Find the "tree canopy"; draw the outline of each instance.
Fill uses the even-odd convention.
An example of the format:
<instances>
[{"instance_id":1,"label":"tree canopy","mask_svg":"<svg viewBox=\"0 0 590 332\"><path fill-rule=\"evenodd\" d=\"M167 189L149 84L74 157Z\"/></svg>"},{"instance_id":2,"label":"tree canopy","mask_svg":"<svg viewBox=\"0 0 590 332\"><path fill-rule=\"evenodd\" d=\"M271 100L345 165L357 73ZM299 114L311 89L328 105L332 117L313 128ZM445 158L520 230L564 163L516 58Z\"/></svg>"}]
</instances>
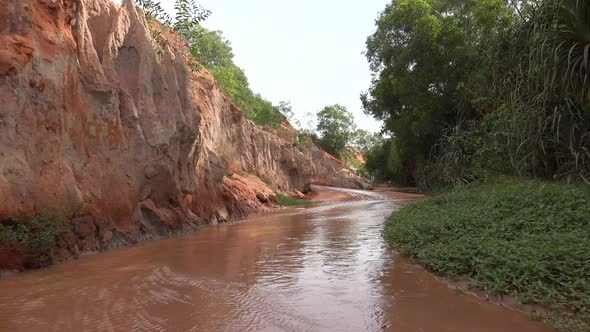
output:
<instances>
[{"instance_id":1,"label":"tree canopy","mask_svg":"<svg viewBox=\"0 0 590 332\"><path fill-rule=\"evenodd\" d=\"M499 33L494 28L507 19L507 11L500 0L451 1L433 0L398 0L388 4L377 20L377 31L367 39L367 58L374 74L371 89L361 97L366 112L385 122L385 128L400 140L402 157L426 160L430 151L443 129L459 115L472 113L473 109L466 88L476 78L472 75L481 64L477 55L479 50L492 33Z\"/></svg>"},{"instance_id":2,"label":"tree canopy","mask_svg":"<svg viewBox=\"0 0 590 332\"><path fill-rule=\"evenodd\" d=\"M392 136L398 148L394 157L407 164L418 165L413 174L427 182L462 183L473 180L489 170L522 175L575 178L590 182L590 154L585 146L590 146L590 115L588 103L590 57L587 51L590 47L590 5L586 0L395 0L388 4L376 21L377 29L367 40L366 55L374 77L370 89L360 96L366 113L384 121L384 131Z\"/></svg>"},{"instance_id":3,"label":"tree canopy","mask_svg":"<svg viewBox=\"0 0 590 332\"><path fill-rule=\"evenodd\" d=\"M343 151L351 141L354 136L356 126L353 119L353 115L343 106L338 104L326 106L317 114L318 119L317 130L320 136L318 143L324 150L333 155L339 157Z\"/></svg>"}]
</instances>

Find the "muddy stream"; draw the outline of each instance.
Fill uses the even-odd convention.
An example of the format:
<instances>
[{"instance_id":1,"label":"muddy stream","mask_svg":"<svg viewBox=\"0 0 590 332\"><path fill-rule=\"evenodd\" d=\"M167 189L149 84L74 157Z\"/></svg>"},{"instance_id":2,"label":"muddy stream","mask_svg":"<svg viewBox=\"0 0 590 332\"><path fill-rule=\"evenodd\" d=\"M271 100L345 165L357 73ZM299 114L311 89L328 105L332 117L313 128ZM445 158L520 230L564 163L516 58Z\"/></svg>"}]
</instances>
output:
<instances>
[{"instance_id":1,"label":"muddy stream","mask_svg":"<svg viewBox=\"0 0 590 332\"><path fill-rule=\"evenodd\" d=\"M0 331L400 331L518 331L553 331L544 324L532 321L523 314L505 309L453 289L387 247L381 235L384 220L392 211L413 200L412 195L402 194L328 189L321 187L319 199L337 201L317 203L310 207L286 209L268 214L256 216L235 224L210 225L197 234L150 242L83 258L46 269L14 275L0 280Z\"/></svg>"}]
</instances>

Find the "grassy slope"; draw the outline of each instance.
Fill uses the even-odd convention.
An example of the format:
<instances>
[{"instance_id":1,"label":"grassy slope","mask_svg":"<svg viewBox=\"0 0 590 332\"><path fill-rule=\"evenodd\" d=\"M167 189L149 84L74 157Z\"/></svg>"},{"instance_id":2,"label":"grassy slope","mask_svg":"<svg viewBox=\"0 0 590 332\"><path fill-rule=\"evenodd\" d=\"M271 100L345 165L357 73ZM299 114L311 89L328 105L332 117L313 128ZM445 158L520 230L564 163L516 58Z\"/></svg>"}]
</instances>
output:
<instances>
[{"instance_id":1,"label":"grassy slope","mask_svg":"<svg viewBox=\"0 0 590 332\"><path fill-rule=\"evenodd\" d=\"M415 257L428 268L445 275L466 277L473 285L491 292L516 296L520 301L543 303L555 309L566 309L574 314L574 324L583 329L581 321L590 322L590 189L565 184L526 180L500 179L495 181L482 184L474 184L409 206L393 214L387 221L385 235L388 241L398 247L402 253Z\"/></svg>"}]
</instances>

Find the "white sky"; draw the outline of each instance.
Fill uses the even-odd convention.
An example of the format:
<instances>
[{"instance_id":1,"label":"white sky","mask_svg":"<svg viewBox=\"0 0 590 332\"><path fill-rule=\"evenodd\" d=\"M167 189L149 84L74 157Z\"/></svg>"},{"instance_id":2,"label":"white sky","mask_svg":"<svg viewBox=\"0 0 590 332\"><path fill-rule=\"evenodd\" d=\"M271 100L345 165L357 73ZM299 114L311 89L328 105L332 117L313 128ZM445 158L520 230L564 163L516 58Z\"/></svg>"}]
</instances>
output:
<instances>
[{"instance_id":1,"label":"white sky","mask_svg":"<svg viewBox=\"0 0 590 332\"><path fill-rule=\"evenodd\" d=\"M298 119L305 123L304 116L306 112L317 112L327 105L340 103L353 113L358 127L374 132L380 129L381 124L363 113L359 94L369 88L371 76L366 58L361 54L365 49L365 40L374 30L374 22L379 12L383 10L388 0L366 0L362 1L340 0L299 0L295 1L265 0L200 0L200 4L205 8L211 10L212 14L203 24L207 29L223 31L224 35L232 44L236 64L244 69L254 92L258 92L275 104L282 100L289 100ZM162 6L173 16L174 0L160 0Z\"/></svg>"}]
</instances>

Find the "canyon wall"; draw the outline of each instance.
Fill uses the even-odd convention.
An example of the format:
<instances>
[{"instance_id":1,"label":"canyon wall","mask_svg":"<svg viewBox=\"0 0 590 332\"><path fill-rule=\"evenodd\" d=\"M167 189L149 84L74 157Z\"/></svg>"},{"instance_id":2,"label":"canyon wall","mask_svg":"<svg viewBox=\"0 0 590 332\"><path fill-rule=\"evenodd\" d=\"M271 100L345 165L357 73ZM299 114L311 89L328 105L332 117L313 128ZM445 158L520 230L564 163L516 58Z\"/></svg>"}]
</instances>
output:
<instances>
[{"instance_id":1,"label":"canyon wall","mask_svg":"<svg viewBox=\"0 0 590 332\"><path fill-rule=\"evenodd\" d=\"M310 157L299 150L292 140L293 134L279 134L263 130L244 117L241 110L228 99L212 76L205 70L188 66L185 43L166 28L161 28L169 46L156 53L147 22L130 0L125 0L121 6L106 0L0 0L0 219L12 216L26 218L46 210L57 211L70 221L74 230L62 251L72 255L138 241L142 237L166 235L210 222L224 221L263 209L273 191L306 192L314 176L329 177L326 184L356 186L354 181L345 180L325 166L318 168Z\"/></svg>"}]
</instances>

